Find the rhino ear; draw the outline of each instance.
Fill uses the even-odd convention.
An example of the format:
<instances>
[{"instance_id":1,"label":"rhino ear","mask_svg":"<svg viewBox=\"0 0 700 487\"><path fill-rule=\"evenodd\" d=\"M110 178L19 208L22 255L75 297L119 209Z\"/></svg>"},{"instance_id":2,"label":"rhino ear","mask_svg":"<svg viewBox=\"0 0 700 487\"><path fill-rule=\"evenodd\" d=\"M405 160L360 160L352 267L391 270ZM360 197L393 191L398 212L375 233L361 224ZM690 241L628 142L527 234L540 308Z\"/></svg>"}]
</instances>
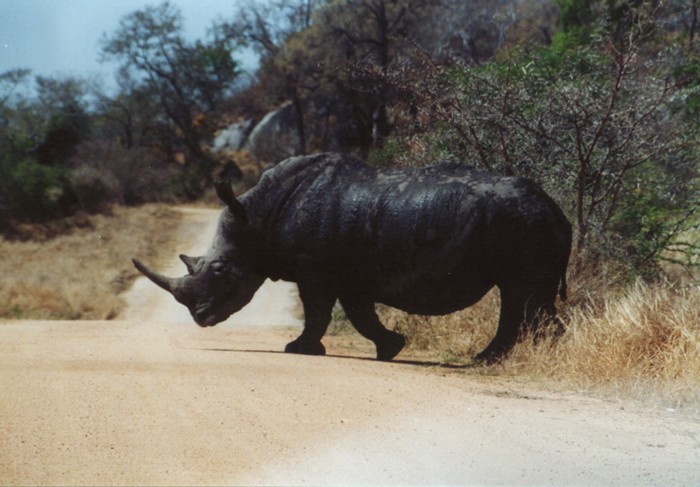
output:
<instances>
[{"instance_id":1,"label":"rhino ear","mask_svg":"<svg viewBox=\"0 0 700 487\"><path fill-rule=\"evenodd\" d=\"M226 205L234 216L236 218L247 221L246 211L242 204L237 200L229 183L224 180L219 180L215 182L215 187L217 195L222 202Z\"/></svg>"}]
</instances>

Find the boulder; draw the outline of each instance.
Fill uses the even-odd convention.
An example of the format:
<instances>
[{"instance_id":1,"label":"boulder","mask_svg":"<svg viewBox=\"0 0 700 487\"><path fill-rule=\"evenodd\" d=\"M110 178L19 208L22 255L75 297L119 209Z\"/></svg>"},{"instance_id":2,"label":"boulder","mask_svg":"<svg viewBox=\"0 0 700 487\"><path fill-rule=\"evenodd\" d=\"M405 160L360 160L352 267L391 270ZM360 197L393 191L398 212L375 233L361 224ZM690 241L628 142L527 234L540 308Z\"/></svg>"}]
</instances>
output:
<instances>
[{"instance_id":1,"label":"boulder","mask_svg":"<svg viewBox=\"0 0 700 487\"><path fill-rule=\"evenodd\" d=\"M243 147L259 159L271 162L277 162L298 154L300 150L300 141L297 131L295 110L291 102L287 102L279 108L265 115L261 121L254 127Z\"/></svg>"},{"instance_id":2,"label":"boulder","mask_svg":"<svg viewBox=\"0 0 700 487\"><path fill-rule=\"evenodd\" d=\"M211 149L215 154L223 151L237 151L242 149L246 143L251 133L255 126L255 122L252 118L244 121L232 124L219 132L214 139L212 145Z\"/></svg>"}]
</instances>

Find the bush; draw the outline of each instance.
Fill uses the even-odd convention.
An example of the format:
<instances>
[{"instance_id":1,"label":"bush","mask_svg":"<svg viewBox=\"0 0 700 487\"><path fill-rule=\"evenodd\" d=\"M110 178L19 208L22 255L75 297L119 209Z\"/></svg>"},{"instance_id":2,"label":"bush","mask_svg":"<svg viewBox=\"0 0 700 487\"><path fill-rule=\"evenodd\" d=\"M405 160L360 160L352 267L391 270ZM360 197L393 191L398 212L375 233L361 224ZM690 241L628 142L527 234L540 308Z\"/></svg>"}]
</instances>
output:
<instances>
[{"instance_id":1,"label":"bush","mask_svg":"<svg viewBox=\"0 0 700 487\"><path fill-rule=\"evenodd\" d=\"M0 221L6 222L11 219L21 221L41 221L66 215L70 211L73 192L66 168L44 166L31 159L23 159L15 162L6 158L0 161Z\"/></svg>"},{"instance_id":2,"label":"bush","mask_svg":"<svg viewBox=\"0 0 700 487\"><path fill-rule=\"evenodd\" d=\"M104 141L95 141L81 144L71 162L73 169L71 175L82 210L93 212L98 211L111 203L134 205L171 198L173 180L175 172L174 168L165 163L165 157L156 150L147 148L138 148L126 149L115 143Z\"/></svg>"},{"instance_id":3,"label":"bush","mask_svg":"<svg viewBox=\"0 0 700 487\"><path fill-rule=\"evenodd\" d=\"M406 80L389 72L389 81L400 84L420 102L416 120L421 121L428 146L425 152L439 158L454 158L505 174L529 177L539 182L560 205L575 227L575 250L591 254L596 251L611 259L645 272L650 271L692 221L698 205L697 129L674 107L674 100L682 98L687 90L668 81L676 48L672 46L642 55L636 45L629 45L625 51L611 51L601 42L561 52L551 48L513 51L505 62L496 61L477 67L457 64L446 67L426 64L419 80Z\"/></svg>"},{"instance_id":4,"label":"bush","mask_svg":"<svg viewBox=\"0 0 700 487\"><path fill-rule=\"evenodd\" d=\"M30 158L15 161L8 157L0 160L0 220L7 229L11 222L42 222L71 215L77 211L92 213L103 212L112 204L136 205L173 198L175 168L163 162L165 158L156 150L145 148L127 150L116 144L103 141L82 143L67 165L43 165Z\"/></svg>"},{"instance_id":5,"label":"bush","mask_svg":"<svg viewBox=\"0 0 700 487\"><path fill-rule=\"evenodd\" d=\"M71 173L71 177L75 191L77 200L80 208L90 213L104 212L108 204L119 200L121 195L121 187L120 183L112 173L101 171L94 167L81 165Z\"/></svg>"}]
</instances>

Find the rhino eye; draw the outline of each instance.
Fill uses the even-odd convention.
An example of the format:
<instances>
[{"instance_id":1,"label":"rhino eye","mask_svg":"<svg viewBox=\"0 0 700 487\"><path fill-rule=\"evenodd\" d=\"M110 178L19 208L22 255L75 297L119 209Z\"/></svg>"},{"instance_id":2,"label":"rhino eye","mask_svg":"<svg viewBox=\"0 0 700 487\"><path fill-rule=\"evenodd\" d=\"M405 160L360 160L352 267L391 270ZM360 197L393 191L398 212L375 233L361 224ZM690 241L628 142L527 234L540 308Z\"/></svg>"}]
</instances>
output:
<instances>
[{"instance_id":1,"label":"rhino eye","mask_svg":"<svg viewBox=\"0 0 700 487\"><path fill-rule=\"evenodd\" d=\"M211 269L217 274L221 274L225 272L225 264L219 261L216 261L211 264Z\"/></svg>"}]
</instances>

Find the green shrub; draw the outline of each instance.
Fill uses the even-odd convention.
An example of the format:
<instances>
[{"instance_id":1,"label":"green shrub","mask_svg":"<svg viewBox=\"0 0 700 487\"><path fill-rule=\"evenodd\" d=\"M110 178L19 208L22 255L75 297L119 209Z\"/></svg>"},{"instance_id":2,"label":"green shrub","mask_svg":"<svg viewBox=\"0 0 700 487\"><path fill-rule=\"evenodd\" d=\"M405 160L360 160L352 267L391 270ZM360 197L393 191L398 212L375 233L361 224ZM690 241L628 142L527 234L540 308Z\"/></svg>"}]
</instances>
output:
<instances>
[{"instance_id":1,"label":"green shrub","mask_svg":"<svg viewBox=\"0 0 700 487\"><path fill-rule=\"evenodd\" d=\"M29 158L16 161L6 158L0 161L0 220L40 221L63 216L71 211L73 204L73 191L66 168L44 166Z\"/></svg>"},{"instance_id":2,"label":"green shrub","mask_svg":"<svg viewBox=\"0 0 700 487\"><path fill-rule=\"evenodd\" d=\"M646 275L656 267L665 251L695 248L692 242L682 248L673 245L697 209L697 128L674 108L674 100L687 94L682 87L669 84L667 78L673 67L669 60L673 47L662 49L642 61L634 45L625 55L610 54L598 44L570 50L564 55L549 49L514 51L507 62L495 62L482 66L458 66L435 74L437 99L426 100L433 109L434 130L430 140L435 141L432 151L502 173L529 177L539 182L568 215L575 229L575 246L578 250L612 259Z\"/></svg>"}]
</instances>

